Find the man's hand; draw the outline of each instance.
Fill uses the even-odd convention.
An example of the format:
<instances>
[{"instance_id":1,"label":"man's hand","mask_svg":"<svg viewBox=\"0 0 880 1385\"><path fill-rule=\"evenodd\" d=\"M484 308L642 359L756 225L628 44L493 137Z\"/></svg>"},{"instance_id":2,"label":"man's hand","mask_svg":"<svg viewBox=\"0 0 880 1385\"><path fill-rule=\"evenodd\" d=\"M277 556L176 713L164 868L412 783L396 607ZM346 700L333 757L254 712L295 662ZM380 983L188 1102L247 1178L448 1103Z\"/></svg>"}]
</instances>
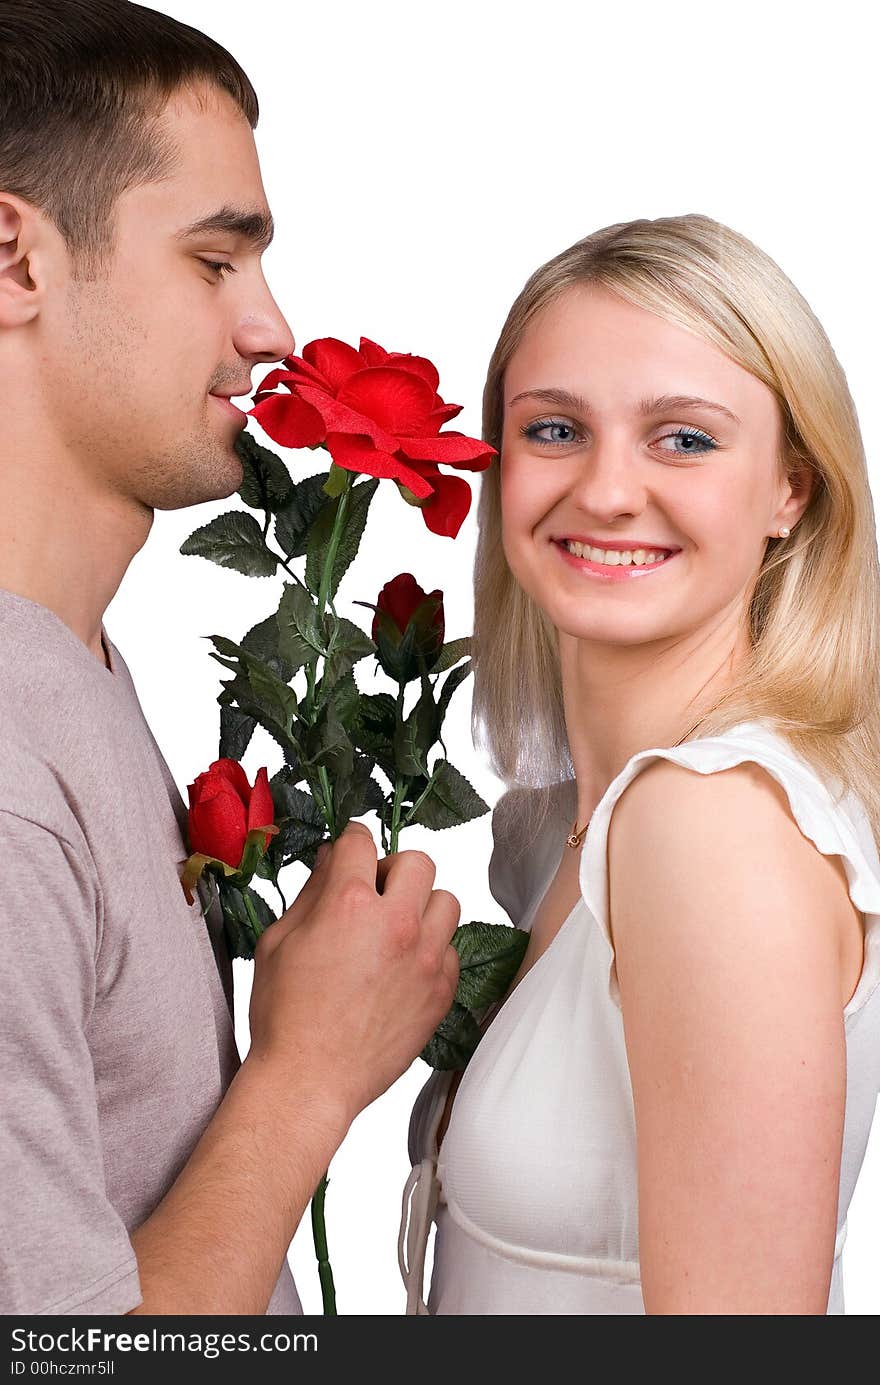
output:
<instances>
[{"instance_id":1,"label":"man's hand","mask_svg":"<svg viewBox=\"0 0 880 1385\"><path fill-rule=\"evenodd\" d=\"M461 913L457 899L446 891L432 889L436 869L429 857L418 851L396 853L379 861L371 834L364 825L351 822L316 868L291 907L258 939L250 1011L252 1047L186 1165L153 1214L132 1234L144 1299L136 1314L264 1313L292 1235L320 1179L355 1115L393 1082L419 1052L452 1002L458 979L458 956L449 944Z\"/></svg>"},{"instance_id":2,"label":"man's hand","mask_svg":"<svg viewBox=\"0 0 880 1385\"><path fill-rule=\"evenodd\" d=\"M251 1048L248 1058L279 1074L296 1071L299 1085L312 1072L323 1097L338 1110L345 1125L402 1074L422 1048L452 1004L460 966L450 940L460 920L460 903L449 891L432 889L437 869L429 856L417 850L395 853L378 861L373 836L364 824L351 822L317 865L292 906L260 937L255 952L255 969L250 1008Z\"/></svg>"}]
</instances>

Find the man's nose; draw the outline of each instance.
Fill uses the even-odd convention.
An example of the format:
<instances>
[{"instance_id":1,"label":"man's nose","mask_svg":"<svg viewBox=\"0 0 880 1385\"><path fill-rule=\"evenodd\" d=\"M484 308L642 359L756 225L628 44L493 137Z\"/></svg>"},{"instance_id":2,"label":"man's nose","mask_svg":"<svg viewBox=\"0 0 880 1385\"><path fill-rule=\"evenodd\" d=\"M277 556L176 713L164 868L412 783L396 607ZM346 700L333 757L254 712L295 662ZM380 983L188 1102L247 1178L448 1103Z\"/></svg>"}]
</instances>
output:
<instances>
[{"instance_id":1,"label":"man's nose","mask_svg":"<svg viewBox=\"0 0 880 1385\"><path fill-rule=\"evenodd\" d=\"M295 352L295 338L287 321L267 288L262 300L242 316L235 333L235 345L240 355L255 362L269 362L284 359Z\"/></svg>"}]
</instances>

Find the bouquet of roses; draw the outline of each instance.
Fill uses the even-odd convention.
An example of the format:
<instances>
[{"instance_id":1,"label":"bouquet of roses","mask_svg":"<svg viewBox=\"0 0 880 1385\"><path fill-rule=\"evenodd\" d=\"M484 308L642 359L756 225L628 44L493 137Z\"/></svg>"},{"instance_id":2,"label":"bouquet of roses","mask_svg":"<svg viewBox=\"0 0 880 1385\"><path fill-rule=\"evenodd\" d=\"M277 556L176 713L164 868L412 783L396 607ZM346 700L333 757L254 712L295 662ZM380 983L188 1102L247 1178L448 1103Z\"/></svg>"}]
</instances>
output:
<instances>
[{"instance_id":1,"label":"bouquet of roses","mask_svg":"<svg viewBox=\"0 0 880 1385\"><path fill-rule=\"evenodd\" d=\"M254 874L272 884L287 909L279 881L280 870L297 861L312 869L321 842L335 840L350 819L375 811L385 852L396 852L401 831L411 824L442 831L487 813L488 806L447 756L441 728L451 697L470 671L468 636L446 642L443 591L425 592L408 571L386 581L375 601L353 602L374 611L369 634L335 607L338 587L358 551L379 479L392 481L434 534L455 538L471 504L470 485L461 477L440 471L442 465L477 471L489 465L495 450L478 440L441 428L462 410L439 397L439 374L427 358L387 351L363 337L358 350L331 337L311 342L261 381L251 412L264 432L287 449L327 449L330 469L295 480L283 461L244 432L235 445L245 473L238 494L247 509L228 511L192 533L180 549L250 576L273 576L281 567L289 577L275 609L236 642L218 633L212 656L234 675L221 685L219 758L189 786L189 854L181 880L189 902L203 873L216 882L230 954L250 959L257 939L276 917L251 883ZM511 927L472 922L459 927L453 939L462 964L455 1002L421 1055L434 1068L464 1068L479 1039L478 1014L505 992L522 959L528 935ZM326 1314L337 1311L324 1224L325 1176L312 1201L312 1219ZM257 724L279 745L284 762L271 779L263 766L251 786L241 762ZM355 681L354 667L371 655L397 691L364 693ZM415 683L415 700L408 710L406 692ZM267 540L272 520L277 551ZM292 565L304 559L302 576Z\"/></svg>"}]
</instances>

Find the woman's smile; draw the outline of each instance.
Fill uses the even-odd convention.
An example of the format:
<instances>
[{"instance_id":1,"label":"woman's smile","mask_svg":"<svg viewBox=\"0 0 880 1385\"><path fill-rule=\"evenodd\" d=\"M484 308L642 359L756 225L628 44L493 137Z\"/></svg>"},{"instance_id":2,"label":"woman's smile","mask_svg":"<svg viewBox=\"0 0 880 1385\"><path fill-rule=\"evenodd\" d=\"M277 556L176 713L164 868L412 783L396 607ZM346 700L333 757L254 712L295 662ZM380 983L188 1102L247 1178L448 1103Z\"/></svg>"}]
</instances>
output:
<instances>
[{"instance_id":1,"label":"woman's smile","mask_svg":"<svg viewBox=\"0 0 880 1385\"><path fill-rule=\"evenodd\" d=\"M681 550L668 550L644 548L606 549L581 543L572 539L563 538L551 540L552 546L564 561L584 575L603 581L625 581L654 572L670 563Z\"/></svg>"}]
</instances>

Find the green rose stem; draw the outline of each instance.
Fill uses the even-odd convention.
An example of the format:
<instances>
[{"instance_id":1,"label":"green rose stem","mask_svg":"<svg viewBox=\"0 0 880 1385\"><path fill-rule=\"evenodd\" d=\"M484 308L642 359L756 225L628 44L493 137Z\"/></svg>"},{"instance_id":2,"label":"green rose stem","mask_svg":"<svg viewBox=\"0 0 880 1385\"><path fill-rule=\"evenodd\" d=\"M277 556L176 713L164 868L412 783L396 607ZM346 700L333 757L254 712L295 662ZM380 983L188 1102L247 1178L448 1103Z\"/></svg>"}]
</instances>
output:
<instances>
[{"instance_id":1,"label":"green rose stem","mask_svg":"<svg viewBox=\"0 0 880 1385\"><path fill-rule=\"evenodd\" d=\"M425 788L422 793L409 810L401 826L407 826L425 798L429 795L432 789L435 775L431 775Z\"/></svg>"},{"instance_id":2,"label":"green rose stem","mask_svg":"<svg viewBox=\"0 0 880 1385\"><path fill-rule=\"evenodd\" d=\"M317 620L319 625L327 602L334 564L346 521L349 497L353 473L346 471L344 488L341 493L332 531L325 555L317 600ZM308 684L306 699L306 706L312 711L314 701L317 659L309 662L307 674Z\"/></svg>"},{"instance_id":3,"label":"green rose stem","mask_svg":"<svg viewBox=\"0 0 880 1385\"><path fill-rule=\"evenodd\" d=\"M337 1315L334 1284L332 1270L328 1256L324 1210L325 1195L329 1180L326 1172L320 1182L311 1202L311 1217L313 1236L322 1292L324 1315Z\"/></svg>"},{"instance_id":4,"label":"green rose stem","mask_svg":"<svg viewBox=\"0 0 880 1385\"><path fill-rule=\"evenodd\" d=\"M395 778L390 840L389 854L396 853L398 845L398 839L401 826L400 819L400 807L408 786L408 780L398 774ZM402 720L405 684L399 683L396 704L396 714L398 726Z\"/></svg>"},{"instance_id":5,"label":"green rose stem","mask_svg":"<svg viewBox=\"0 0 880 1385\"><path fill-rule=\"evenodd\" d=\"M328 1176L326 1171L311 1200L311 1222L322 1293L324 1315L337 1316L334 1281L328 1253L324 1208ZM324 557L317 601L317 620L319 627L328 598L334 564L346 522L352 473L346 471L344 488L341 492L330 538ZM323 808L331 840L337 837L332 790L326 766L319 766L318 773ZM307 674L308 682L305 704L307 715L315 717L316 659L309 663Z\"/></svg>"}]
</instances>

